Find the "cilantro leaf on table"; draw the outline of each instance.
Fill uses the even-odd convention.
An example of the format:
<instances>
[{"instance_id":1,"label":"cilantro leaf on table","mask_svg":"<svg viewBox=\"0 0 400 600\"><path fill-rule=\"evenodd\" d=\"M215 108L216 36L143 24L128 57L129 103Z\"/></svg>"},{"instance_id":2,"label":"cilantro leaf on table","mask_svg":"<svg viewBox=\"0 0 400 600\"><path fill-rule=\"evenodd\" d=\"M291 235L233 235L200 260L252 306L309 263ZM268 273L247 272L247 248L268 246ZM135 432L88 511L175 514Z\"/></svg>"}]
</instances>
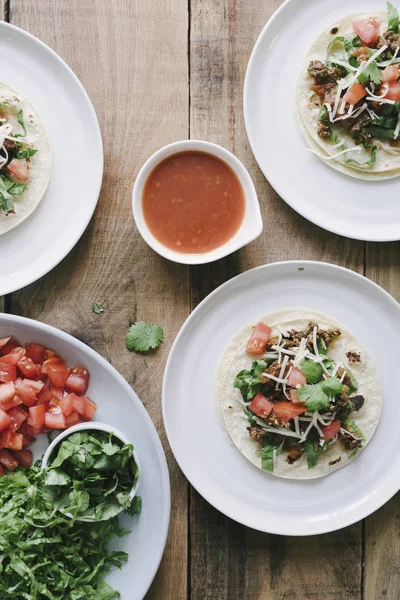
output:
<instances>
[{"instance_id":1,"label":"cilantro leaf on table","mask_svg":"<svg viewBox=\"0 0 400 600\"><path fill-rule=\"evenodd\" d=\"M164 338L164 333L162 328L158 325L152 323L140 321L131 325L127 332L125 341L128 351L145 352L149 350L158 348Z\"/></svg>"},{"instance_id":2,"label":"cilantro leaf on table","mask_svg":"<svg viewBox=\"0 0 400 600\"><path fill-rule=\"evenodd\" d=\"M284 441L280 442L274 442L266 441L263 445L262 450L261 448L260 454L262 465L262 469L273 473L274 467L274 460L273 462L274 454L274 450L277 456L281 455L283 450Z\"/></svg>"},{"instance_id":3,"label":"cilantro leaf on table","mask_svg":"<svg viewBox=\"0 0 400 600\"><path fill-rule=\"evenodd\" d=\"M240 390L242 396L245 401L251 401L257 393L261 391L263 384L263 378L262 376L267 366L267 362L260 360L253 361L251 370L241 370L236 376L234 382L234 387Z\"/></svg>"},{"instance_id":4,"label":"cilantro leaf on table","mask_svg":"<svg viewBox=\"0 0 400 600\"><path fill-rule=\"evenodd\" d=\"M399 25L400 25L399 15L397 9L392 3L388 2L387 1L388 23L388 31L392 33L398 34L400 29Z\"/></svg>"},{"instance_id":5,"label":"cilantro leaf on table","mask_svg":"<svg viewBox=\"0 0 400 600\"><path fill-rule=\"evenodd\" d=\"M99 314L104 312L104 308L102 303L100 302L94 302L92 306L92 310L94 313Z\"/></svg>"},{"instance_id":6,"label":"cilantro leaf on table","mask_svg":"<svg viewBox=\"0 0 400 600\"><path fill-rule=\"evenodd\" d=\"M382 80L382 72L375 61L374 61L359 75L358 80L361 84L365 86L370 82L377 86L381 84Z\"/></svg>"},{"instance_id":7,"label":"cilantro leaf on table","mask_svg":"<svg viewBox=\"0 0 400 600\"><path fill-rule=\"evenodd\" d=\"M323 368L320 364L308 359L304 359L301 363L300 367L302 371L306 377L308 383L314 384L319 382L322 376L323 372Z\"/></svg>"}]
</instances>

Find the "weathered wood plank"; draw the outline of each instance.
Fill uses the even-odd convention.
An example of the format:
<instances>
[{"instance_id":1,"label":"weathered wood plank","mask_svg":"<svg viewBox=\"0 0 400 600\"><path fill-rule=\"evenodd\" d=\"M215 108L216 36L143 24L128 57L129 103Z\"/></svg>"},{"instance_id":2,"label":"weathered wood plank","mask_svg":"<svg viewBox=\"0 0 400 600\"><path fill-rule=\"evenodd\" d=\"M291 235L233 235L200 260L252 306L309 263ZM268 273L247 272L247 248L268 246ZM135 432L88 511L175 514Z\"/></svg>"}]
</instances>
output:
<instances>
[{"instance_id":1,"label":"weathered wood plank","mask_svg":"<svg viewBox=\"0 0 400 600\"><path fill-rule=\"evenodd\" d=\"M161 385L164 366L170 346L189 309L188 270L164 261L149 249L136 231L131 212L131 191L135 175L146 158L159 147L174 140L187 137L188 125L187 43L188 12L186 0L109 1L105 0L38 0L28 3L23 0L12 0L10 16L12 23L27 29L54 48L73 68L87 89L94 103L102 130L105 154L105 170L102 192L95 216L82 239L68 257L45 278L13 296L13 312L51 323L80 338L108 359L135 388L155 422L167 450L173 491L171 529L167 548L160 571L148 597L178 600L186 598L187 519L187 485L166 444L161 415ZM165 326L166 340L155 355L139 356L129 353L124 347L124 336L129 323L137 319L152 320ZM92 301L103 301L105 313L97 316L91 311Z\"/></svg>"},{"instance_id":2,"label":"weathered wood plank","mask_svg":"<svg viewBox=\"0 0 400 600\"><path fill-rule=\"evenodd\" d=\"M400 596L400 580L399 576L400 564L400 496L398 493L389 503L366 520L365 533L365 562L364 585L364 600L397 600ZM367 244L366 261L366 276L380 285L400 302L400 242L386 244Z\"/></svg>"},{"instance_id":3,"label":"weathered wood plank","mask_svg":"<svg viewBox=\"0 0 400 600\"><path fill-rule=\"evenodd\" d=\"M364 257L364 243L347 240L321 230L307 222L288 207L269 186L256 166L247 141L242 114L242 91L246 66L252 47L263 25L281 2L274 0L262 3L243 0L222 0L218 3L211 0L192 0L190 54L191 76L191 137L207 139L224 145L236 154L249 169L258 190L266 230L257 241L233 256L212 265L191 270L193 306L219 284L235 274L263 263L297 258L320 260L337 263L362 272ZM191 553L191 599L227 599L301 600L305 598L332 599L361 599L361 584L362 527L360 523L339 533L311 538L284 538L261 534L237 525L217 512L192 490L190 511Z\"/></svg>"}]
</instances>

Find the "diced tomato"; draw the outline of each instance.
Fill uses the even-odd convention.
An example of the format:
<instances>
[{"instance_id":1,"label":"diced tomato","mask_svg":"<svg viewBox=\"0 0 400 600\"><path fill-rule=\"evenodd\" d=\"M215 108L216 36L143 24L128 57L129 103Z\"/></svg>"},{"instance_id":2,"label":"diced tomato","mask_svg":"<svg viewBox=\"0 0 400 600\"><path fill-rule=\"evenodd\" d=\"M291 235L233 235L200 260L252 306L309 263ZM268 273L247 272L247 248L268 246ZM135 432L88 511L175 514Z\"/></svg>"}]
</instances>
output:
<instances>
[{"instance_id":1,"label":"diced tomato","mask_svg":"<svg viewBox=\"0 0 400 600\"><path fill-rule=\"evenodd\" d=\"M295 387L298 385L302 386L306 384L306 377L303 372L299 369L295 367L292 367L288 378L288 385L291 387Z\"/></svg>"},{"instance_id":2,"label":"diced tomato","mask_svg":"<svg viewBox=\"0 0 400 600\"><path fill-rule=\"evenodd\" d=\"M25 378L26 377L35 377L38 373L38 368L36 364L34 363L32 359L27 356L24 356L18 363L17 365L19 370Z\"/></svg>"},{"instance_id":3,"label":"diced tomato","mask_svg":"<svg viewBox=\"0 0 400 600\"><path fill-rule=\"evenodd\" d=\"M29 450L25 449L21 449L21 450L14 451L11 453L13 457L17 460L20 465L21 466L28 469L32 466L33 458L32 452Z\"/></svg>"},{"instance_id":4,"label":"diced tomato","mask_svg":"<svg viewBox=\"0 0 400 600\"><path fill-rule=\"evenodd\" d=\"M7 168L14 177L20 181L24 182L29 179L29 171L26 160L15 159L14 157L8 165Z\"/></svg>"},{"instance_id":5,"label":"diced tomato","mask_svg":"<svg viewBox=\"0 0 400 600\"><path fill-rule=\"evenodd\" d=\"M45 418L46 408L44 404L39 405L30 407L29 410L28 424L35 428L40 429L45 423Z\"/></svg>"},{"instance_id":6,"label":"diced tomato","mask_svg":"<svg viewBox=\"0 0 400 600\"><path fill-rule=\"evenodd\" d=\"M59 388L52 387L54 388L51 389L52 393L52 398L51 402L56 401L57 401L58 405L60 404L63 398L66 393L63 387Z\"/></svg>"},{"instance_id":7,"label":"diced tomato","mask_svg":"<svg viewBox=\"0 0 400 600\"><path fill-rule=\"evenodd\" d=\"M20 429L22 425L28 416L27 412L22 406L18 405L8 410L7 414L10 418L12 422L9 428L13 431L18 431L18 433L24 433Z\"/></svg>"},{"instance_id":8,"label":"diced tomato","mask_svg":"<svg viewBox=\"0 0 400 600\"><path fill-rule=\"evenodd\" d=\"M23 444L23 448L24 448L32 444L36 439L34 436L29 436L31 435L24 434Z\"/></svg>"},{"instance_id":9,"label":"diced tomato","mask_svg":"<svg viewBox=\"0 0 400 600\"><path fill-rule=\"evenodd\" d=\"M71 373L66 382L65 387L74 392L84 395L88 389L89 377L89 373L87 369L79 366L72 368Z\"/></svg>"},{"instance_id":10,"label":"diced tomato","mask_svg":"<svg viewBox=\"0 0 400 600\"><path fill-rule=\"evenodd\" d=\"M57 388L63 388L69 376L70 372L68 368L63 360L57 357L53 357L48 359L43 363L42 372L48 376L53 386Z\"/></svg>"},{"instance_id":11,"label":"diced tomato","mask_svg":"<svg viewBox=\"0 0 400 600\"><path fill-rule=\"evenodd\" d=\"M12 424L12 420L8 414L4 411L1 408L0 411L0 431L2 431L6 429Z\"/></svg>"},{"instance_id":12,"label":"diced tomato","mask_svg":"<svg viewBox=\"0 0 400 600\"><path fill-rule=\"evenodd\" d=\"M28 422L27 429L27 435L31 438L35 438L42 433L42 429L40 428L36 428L31 425Z\"/></svg>"},{"instance_id":13,"label":"diced tomato","mask_svg":"<svg viewBox=\"0 0 400 600\"><path fill-rule=\"evenodd\" d=\"M355 105L360 100L367 95L367 92L361 83L354 83L347 91L343 97L344 101L351 105Z\"/></svg>"},{"instance_id":14,"label":"diced tomato","mask_svg":"<svg viewBox=\"0 0 400 600\"><path fill-rule=\"evenodd\" d=\"M249 409L256 415L261 418L267 418L271 412L273 407L273 403L269 400L261 393L257 393L257 394L254 398L249 405Z\"/></svg>"},{"instance_id":15,"label":"diced tomato","mask_svg":"<svg viewBox=\"0 0 400 600\"><path fill-rule=\"evenodd\" d=\"M62 398L61 403L61 407L63 414L67 417L71 415L74 411L73 402L72 402L74 394L67 394ZM82 397L82 404L84 408L84 401Z\"/></svg>"},{"instance_id":16,"label":"diced tomato","mask_svg":"<svg viewBox=\"0 0 400 600\"><path fill-rule=\"evenodd\" d=\"M37 403L40 404L47 404L51 401L53 397L53 393L51 388L48 384L44 384L44 386L38 395L38 399Z\"/></svg>"},{"instance_id":17,"label":"diced tomato","mask_svg":"<svg viewBox=\"0 0 400 600\"><path fill-rule=\"evenodd\" d=\"M380 30L380 26L378 22L373 18L370 18L362 20L353 22L353 28L355 32L360 38L365 45L370 46L374 44L377 39L379 35Z\"/></svg>"},{"instance_id":18,"label":"diced tomato","mask_svg":"<svg viewBox=\"0 0 400 600\"><path fill-rule=\"evenodd\" d=\"M14 382L7 382L9 383L4 383L0 384L0 407L4 409L2 410L7 410L6 406L10 400L14 397L15 393L15 386Z\"/></svg>"},{"instance_id":19,"label":"diced tomato","mask_svg":"<svg viewBox=\"0 0 400 600\"><path fill-rule=\"evenodd\" d=\"M297 388L292 388L289 393L291 401L295 403L299 402L299 400L297 396Z\"/></svg>"},{"instance_id":20,"label":"diced tomato","mask_svg":"<svg viewBox=\"0 0 400 600\"><path fill-rule=\"evenodd\" d=\"M259 322L254 329L249 339L247 344L246 349L247 354L254 355L259 355L263 353L270 338L272 330L269 326L261 322Z\"/></svg>"},{"instance_id":21,"label":"diced tomato","mask_svg":"<svg viewBox=\"0 0 400 600\"><path fill-rule=\"evenodd\" d=\"M5 475L5 472L3 467L0 463L0 477Z\"/></svg>"},{"instance_id":22,"label":"diced tomato","mask_svg":"<svg viewBox=\"0 0 400 600\"><path fill-rule=\"evenodd\" d=\"M84 398L85 402L85 406L84 413L82 417L84 421L91 421L97 409L96 403L86 397Z\"/></svg>"},{"instance_id":23,"label":"diced tomato","mask_svg":"<svg viewBox=\"0 0 400 600\"><path fill-rule=\"evenodd\" d=\"M27 387L36 395L38 395L42 390L45 384L41 381L32 380L30 379L26 378L22 380L26 386Z\"/></svg>"},{"instance_id":24,"label":"diced tomato","mask_svg":"<svg viewBox=\"0 0 400 600\"><path fill-rule=\"evenodd\" d=\"M13 457L11 455L8 451L4 449L0 449L0 464L1 464L8 469L12 471L19 465L18 461Z\"/></svg>"},{"instance_id":25,"label":"diced tomato","mask_svg":"<svg viewBox=\"0 0 400 600\"><path fill-rule=\"evenodd\" d=\"M78 413L74 412L73 411L70 415L65 417L67 427L71 427L72 426L80 423L81 421L80 417L79 417Z\"/></svg>"},{"instance_id":26,"label":"diced tomato","mask_svg":"<svg viewBox=\"0 0 400 600\"><path fill-rule=\"evenodd\" d=\"M300 403L293 402L287 401L280 401L275 403L273 407L273 411L278 418L282 420L283 423L287 423L293 418L297 416L302 414L307 411L307 407Z\"/></svg>"},{"instance_id":27,"label":"diced tomato","mask_svg":"<svg viewBox=\"0 0 400 600\"><path fill-rule=\"evenodd\" d=\"M384 69L383 74L383 83L385 83L394 82L398 80L400 76L400 72L399 67L398 65L389 65Z\"/></svg>"},{"instance_id":28,"label":"diced tomato","mask_svg":"<svg viewBox=\"0 0 400 600\"><path fill-rule=\"evenodd\" d=\"M8 449L15 450L21 450L23 447L23 435L10 430L6 430L1 433L1 446Z\"/></svg>"},{"instance_id":29,"label":"diced tomato","mask_svg":"<svg viewBox=\"0 0 400 600\"><path fill-rule=\"evenodd\" d=\"M335 437L338 433L340 429L340 421L333 421L332 423L325 427L321 429L325 440L329 440Z\"/></svg>"},{"instance_id":30,"label":"diced tomato","mask_svg":"<svg viewBox=\"0 0 400 600\"><path fill-rule=\"evenodd\" d=\"M399 101L400 99L400 82L396 81L393 81L388 84L389 88L387 94L385 95L385 99L387 99L395 101Z\"/></svg>"},{"instance_id":31,"label":"diced tomato","mask_svg":"<svg viewBox=\"0 0 400 600\"><path fill-rule=\"evenodd\" d=\"M22 404L22 401L18 394L15 394L13 397L6 401L2 401L0 402L0 406L3 410L8 411L12 408L18 406Z\"/></svg>"},{"instance_id":32,"label":"diced tomato","mask_svg":"<svg viewBox=\"0 0 400 600\"><path fill-rule=\"evenodd\" d=\"M5 346L6 346L11 339L11 337L6 337L8 338L4 338L0 339L0 350Z\"/></svg>"},{"instance_id":33,"label":"diced tomato","mask_svg":"<svg viewBox=\"0 0 400 600\"><path fill-rule=\"evenodd\" d=\"M6 340L7 339L8 341L1 347L2 355L6 355L10 353L15 349L21 346L20 342L14 338L10 337L11 338L5 338L0 341L2 342Z\"/></svg>"},{"instance_id":34,"label":"diced tomato","mask_svg":"<svg viewBox=\"0 0 400 600\"><path fill-rule=\"evenodd\" d=\"M4 363L0 360L0 382L2 382L6 383L11 381L15 381L17 376L17 370L16 365L11 365Z\"/></svg>"},{"instance_id":35,"label":"diced tomato","mask_svg":"<svg viewBox=\"0 0 400 600\"><path fill-rule=\"evenodd\" d=\"M25 380L18 378L15 383L15 387L18 395L21 399L24 404L29 407L35 405L37 401L36 394L26 385Z\"/></svg>"},{"instance_id":36,"label":"diced tomato","mask_svg":"<svg viewBox=\"0 0 400 600\"><path fill-rule=\"evenodd\" d=\"M64 415L63 415L60 410L60 414L55 414L52 412L46 412L45 415L45 425L51 429L65 429L66 427L66 421Z\"/></svg>"},{"instance_id":37,"label":"diced tomato","mask_svg":"<svg viewBox=\"0 0 400 600\"><path fill-rule=\"evenodd\" d=\"M11 365L16 365L23 357L26 353L25 349L21 347L14 348L11 352L6 355L1 357L0 360L3 363Z\"/></svg>"},{"instance_id":38,"label":"diced tomato","mask_svg":"<svg viewBox=\"0 0 400 600\"><path fill-rule=\"evenodd\" d=\"M39 344L32 343L28 343L25 347L26 347L27 353L30 358L37 364L42 364L45 360L45 354L46 348L43 346Z\"/></svg>"}]
</instances>

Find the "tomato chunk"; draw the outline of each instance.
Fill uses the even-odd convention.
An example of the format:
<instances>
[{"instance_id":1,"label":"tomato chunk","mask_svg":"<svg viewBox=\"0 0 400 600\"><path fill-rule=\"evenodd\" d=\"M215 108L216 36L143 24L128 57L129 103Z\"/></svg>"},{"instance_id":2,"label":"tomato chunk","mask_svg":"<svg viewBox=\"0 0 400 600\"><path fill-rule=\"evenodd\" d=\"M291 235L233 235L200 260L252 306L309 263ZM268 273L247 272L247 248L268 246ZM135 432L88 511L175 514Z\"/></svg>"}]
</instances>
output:
<instances>
[{"instance_id":1,"label":"tomato chunk","mask_svg":"<svg viewBox=\"0 0 400 600\"><path fill-rule=\"evenodd\" d=\"M8 451L4 449L0 449L0 464L1 464L8 469L12 471L18 466L18 462Z\"/></svg>"},{"instance_id":2,"label":"tomato chunk","mask_svg":"<svg viewBox=\"0 0 400 600\"><path fill-rule=\"evenodd\" d=\"M254 329L248 341L246 348L246 353L252 355L259 355L263 353L270 338L272 330L269 326L261 322L259 322Z\"/></svg>"},{"instance_id":3,"label":"tomato chunk","mask_svg":"<svg viewBox=\"0 0 400 600\"><path fill-rule=\"evenodd\" d=\"M21 449L21 450L14 451L11 453L13 457L17 460L20 465L21 466L28 469L32 466L33 458L32 452L29 450L25 449Z\"/></svg>"},{"instance_id":4,"label":"tomato chunk","mask_svg":"<svg viewBox=\"0 0 400 600\"><path fill-rule=\"evenodd\" d=\"M57 357L53 357L48 359L43 363L42 372L48 376L53 386L57 388L61 388L64 387L70 373L68 368L63 360Z\"/></svg>"},{"instance_id":5,"label":"tomato chunk","mask_svg":"<svg viewBox=\"0 0 400 600\"><path fill-rule=\"evenodd\" d=\"M18 368L24 377L35 377L38 373L38 368L36 364L34 363L32 359L27 356L23 356L21 360L17 363Z\"/></svg>"},{"instance_id":6,"label":"tomato chunk","mask_svg":"<svg viewBox=\"0 0 400 600\"><path fill-rule=\"evenodd\" d=\"M65 387L72 391L77 393L83 395L85 394L88 388L89 378L89 374L88 370L82 367L78 366L73 368L66 382Z\"/></svg>"},{"instance_id":7,"label":"tomato chunk","mask_svg":"<svg viewBox=\"0 0 400 600\"><path fill-rule=\"evenodd\" d=\"M11 339L11 337L6 337L8 338L4 338L0 339L0 350L5 346L6 346Z\"/></svg>"},{"instance_id":8,"label":"tomato chunk","mask_svg":"<svg viewBox=\"0 0 400 600\"><path fill-rule=\"evenodd\" d=\"M387 94L385 95L385 99L387 99L395 101L399 101L400 99L400 82L396 81L393 81L388 84L389 88Z\"/></svg>"},{"instance_id":9,"label":"tomato chunk","mask_svg":"<svg viewBox=\"0 0 400 600\"><path fill-rule=\"evenodd\" d=\"M335 437L338 433L340 429L340 421L333 421L332 423L325 427L321 429L325 440L329 440Z\"/></svg>"},{"instance_id":10,"label":"tomato chunk","mask_svg":"<svg viewBox=\"0 0 400 600\"><path fill-rule=\"evenodd\" d=\"M7 168L10 173L20 181L24 182L29 179L29 171L26 160L15 159L14 157L8 165Z\"/></svg>"},{"instance_id":11,"label":"tomato chunk","mask_svg":"<svg viewBox=\"0 0 400 600\"><path fill-rule=\"evenodd\" d=\"M297 387L297 384L298 385L302 386L306 384L306 377L303 372L299 369L295 367L292 367L288 379L288 385L291 387Z\"/></svg>"},{"instance_id":12,"label":"tomato chunk","mask_svg":"<svg viewBox=\"0 0 400 600\"><path fill-rule=\"evenodd\" d=\"M39 405L30 407L29 410L28 424L37 429L41 428L45 424L45 420L46 408L44 404Z\"/></svg>"},{"instance_id":13,"label":"tomato chunk","mask_svg":"<svg viewBox=\"0 0 400 600\"><path fill-rule=\"evenodd\" d=\"M387 83L396 81L398 80L400 76L400 72L399 67L398 65L389 65L384 69L383 74L383 83Z\"/></svg>"},{"instance_id":14,"label":"tomato chunk","mask_svg":"<svg viewBox=\"0 0 400 600\"><path fill-rule=\"evenodd\" d=\"M353 22L353 28L355 32L365 44L365 45L370 46L376 41L379 35L380 30L380 26L378 22L373 18L369 18L362 20Z\"/></svg>"},{"instance_id":15,"label":"tomato chunk","mask_svg":"<svg viewBox=\"0 0 400 600\"><path fill-rule=\"evenodd\" d=\"M8 402L9 401L14 397L15 393L15 386L14 382L7 382L9 383L4 383L0 384L0 407L4 410L6 410L6 406Z\"/></svg>"},{"instance_id":16,"label":"tomato chunk","mask_svg":"<svg viewBox=\"0 0 400 600\"><path fill-rule=\"evenodd\" d=\"M21 406L19 405L8 409L7 414L10 418L12 420L12 424L10 425L10 429L14 431L18 431L20 433L24 433L20 429L22 425L28 417L28 412Z\"/></svg>"},{"instance_id":17,"label":"tomato chunk","mask_svg":"<svg viewBox=\"0 0 400 600\"><path fill-rule=\"evenodd\" d=\"M361 83L354 83L347 91L343 97L344 101L351 105L354 105L367 95L367 92Z\"/></svg>"},{"instance_id":18,"label":"tomato chunk","mask_svg":"<svg viewBox=\"0 0 400 600\"><path fill-rule=\"evenodd\" d=\"M84 399L85 403L85 407L84 411L83 420L88 421L90 421L93 417L97 409L96 403L86 397Z\"/></svg>"},{"instance_id":19,"label":"tomato chunk","mask_svg":"<svg viewBox=\"0 0 400 600\"><path fill-rule=\"evenodd\" d=\"M53 397L53 393L51 388L48 384L44 384L43 389L39 392L38 397L38 401L37 399L38 404L47 404L51 401Z\"/></svg>"},{"instance_id":20,"label":"tomato chunk","mask_svg":"<svg viewBox=\"0 0 400 600\"><path fill-rule=\"evenodd\" d=\"M15 387L18 395L21 399L24 404L29 407L35 405L37 401L36 393L24 382L27 380L17 379L15 383Z\"/></svg>"},{"instance_id":21,"label":"tomato chunk","mask_svg":"<svg viewBox=\"0 0 400 600\"><path fill-rule=\"evenodd\" d=\"M40 393L45 385L44 382L40 381L33 380L26 378L23 381L26 386L27 387L36 395Z\"/></svg>"},{"instance_id":22,"label":"tomato chunk","mask_svg":"<svg viewBox=\"0 0 400 600\"><path fill-rule=\"evenodd\" d=\"M2 382L6 383L11 381L15 381L17 377L17 370L16 365L12 365L8 364L5 363L0 360L0 382Z\"/></svg>"},{"instance_id":23,"label":"tomato chunk","mask_svg":"<svg viewBox=\"0 0 400 600\"><path fill-rule=\"evenodd\" d=\"M2 431L6 429L12 424L12 420L8 414L4 411L1 408L0 411L0 431Z\"/></svg>"},{"instance_id":24,"label":"tomato chunk","mask_svg":"<svg viewBox=\"0 0 400 600\"><path fill-rule=\"evenodd\" d=\"M257 394L254 398L249 405L249 409L260 418L267 418L271 412L273 408L273 403L269 400L261 393L257 393Z\"/></svg>"},{"instance_id":25,"label":"tomato chunk","mask_svg":"<svg viewBox=\"0 0 400 600\"><path fill-rule=\"evenodd\" d=\"M2 431L1 438L1 444L3 448L14 450L21 450L23 447L23 435L10 430Z\"/></svg>"},{"instance_id":26,"label":"tomato chunk","mask_svg":"<svg viewBox=\"0 0 400 600\"><path fill-rule=\"evenodd\" d=\"M78 413L74 412L73 411L70 415L65 417L66 421L66 426L69 427L80 423L82 421L81 420Z\"/></svg>"},{"instance_id":27,"label":"tomato chunk","mask_svg":"<svg viewBox=\"0 0 400 600\"><path fill-rule=\"evenodd\" d=\"M65 429L66 427L66 423L64 415L63 415L60 410L60 414L54 414L51 412L46 412L45 415L45 425L51 429Z\"/></svg>"},{"instance_id":28,"label":"tomato chunk","mask_svg":"<svg viewBox=\"0 0 400 600\"><path fill-rule=\"evenodd\" d=\"M45 360L45 353L46 349L43 345L33 343L29 343L25 345L28 356L37 364L42 364Z\"/></svg>"},{"instance_id":29,"label":"tomato chunk","mask_svg":"<svg viewBox=\"0 0 400 600\"><path fill-rule=\"evenodd\" d=\"M14 348L11 352L6 355L1 357L0 361L3 363L10 365L17 365L17 364L23 357L26 353L25 349L21 347Z\"/></svg>"},{"instance_id":30,"label":"tomato chunk","mask_svg":"<svg viewBox=\"0 0 400 600\"><path fill-rule=\"evenodd\" d=\"M275 403L273 407L273 411L278 418L282 420L282 422L286 424L293 418L306 412L308 408L303 405L304 404L287 401L280 401Z\"/></svg>"},{"instance_id":31,"label":"tomato chunk","mask_svg":"<svg viewBox=\"0 0 400 600\"><path fill-rule=\"evenodd\" d=\"M3 342L6 340L8 340L5 344L1 346L1 351L3 355L6 355L10 353L16 348L21 347L21 345L19 341L14 338L10 337L9 338L5 338L0 341Z\"/></svg>"}]
</instances>

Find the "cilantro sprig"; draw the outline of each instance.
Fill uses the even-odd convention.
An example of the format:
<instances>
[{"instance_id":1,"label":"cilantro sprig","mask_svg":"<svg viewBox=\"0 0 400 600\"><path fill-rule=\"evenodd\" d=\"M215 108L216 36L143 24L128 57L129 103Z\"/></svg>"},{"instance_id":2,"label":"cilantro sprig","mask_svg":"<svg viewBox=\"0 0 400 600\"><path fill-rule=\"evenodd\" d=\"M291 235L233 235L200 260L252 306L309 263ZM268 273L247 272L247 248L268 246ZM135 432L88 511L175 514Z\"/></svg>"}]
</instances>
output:
<instances>
[{"instance_id":1,"label":"cilantro sprig","mask_svg":"<svg viewBox=\"0 0 400 600\"><path fill-rule=\"evenodd\" d=\"M343 385L338 377L330 377L315 384L308 384L301 387L297 390L297 396L298 400L304 403L304 404L310 412L325 410L329 408L330 399L336 395L341 393L343 389Z\"/></svg>"},{"instance_id":2,"label":"cilantro sprig","mask_svg":"<svg viewBox=\"0 0 400 600\"><path fill-rule=\"evenodd\" d=\"M267 362L260 360L254 360L250 370L243 370L238 373L234 381L234 387L240 390L242 396L245 401L251 401L258 392L260 392L263 386L263 374L267 366Z\"/></svg>"},{"instance_id":3,"label":"cilantro sprig","mask_svg":"<svg viewBox=\"0 0 400 600\"><path fill-rule=\"evenodd\" d=\"M164 331L160 326L149 322L140 321L131 325L127 332L125 340L127 349L131 351L144 352L158 348L164 338Z\"/></svg>"}]
</instances>

